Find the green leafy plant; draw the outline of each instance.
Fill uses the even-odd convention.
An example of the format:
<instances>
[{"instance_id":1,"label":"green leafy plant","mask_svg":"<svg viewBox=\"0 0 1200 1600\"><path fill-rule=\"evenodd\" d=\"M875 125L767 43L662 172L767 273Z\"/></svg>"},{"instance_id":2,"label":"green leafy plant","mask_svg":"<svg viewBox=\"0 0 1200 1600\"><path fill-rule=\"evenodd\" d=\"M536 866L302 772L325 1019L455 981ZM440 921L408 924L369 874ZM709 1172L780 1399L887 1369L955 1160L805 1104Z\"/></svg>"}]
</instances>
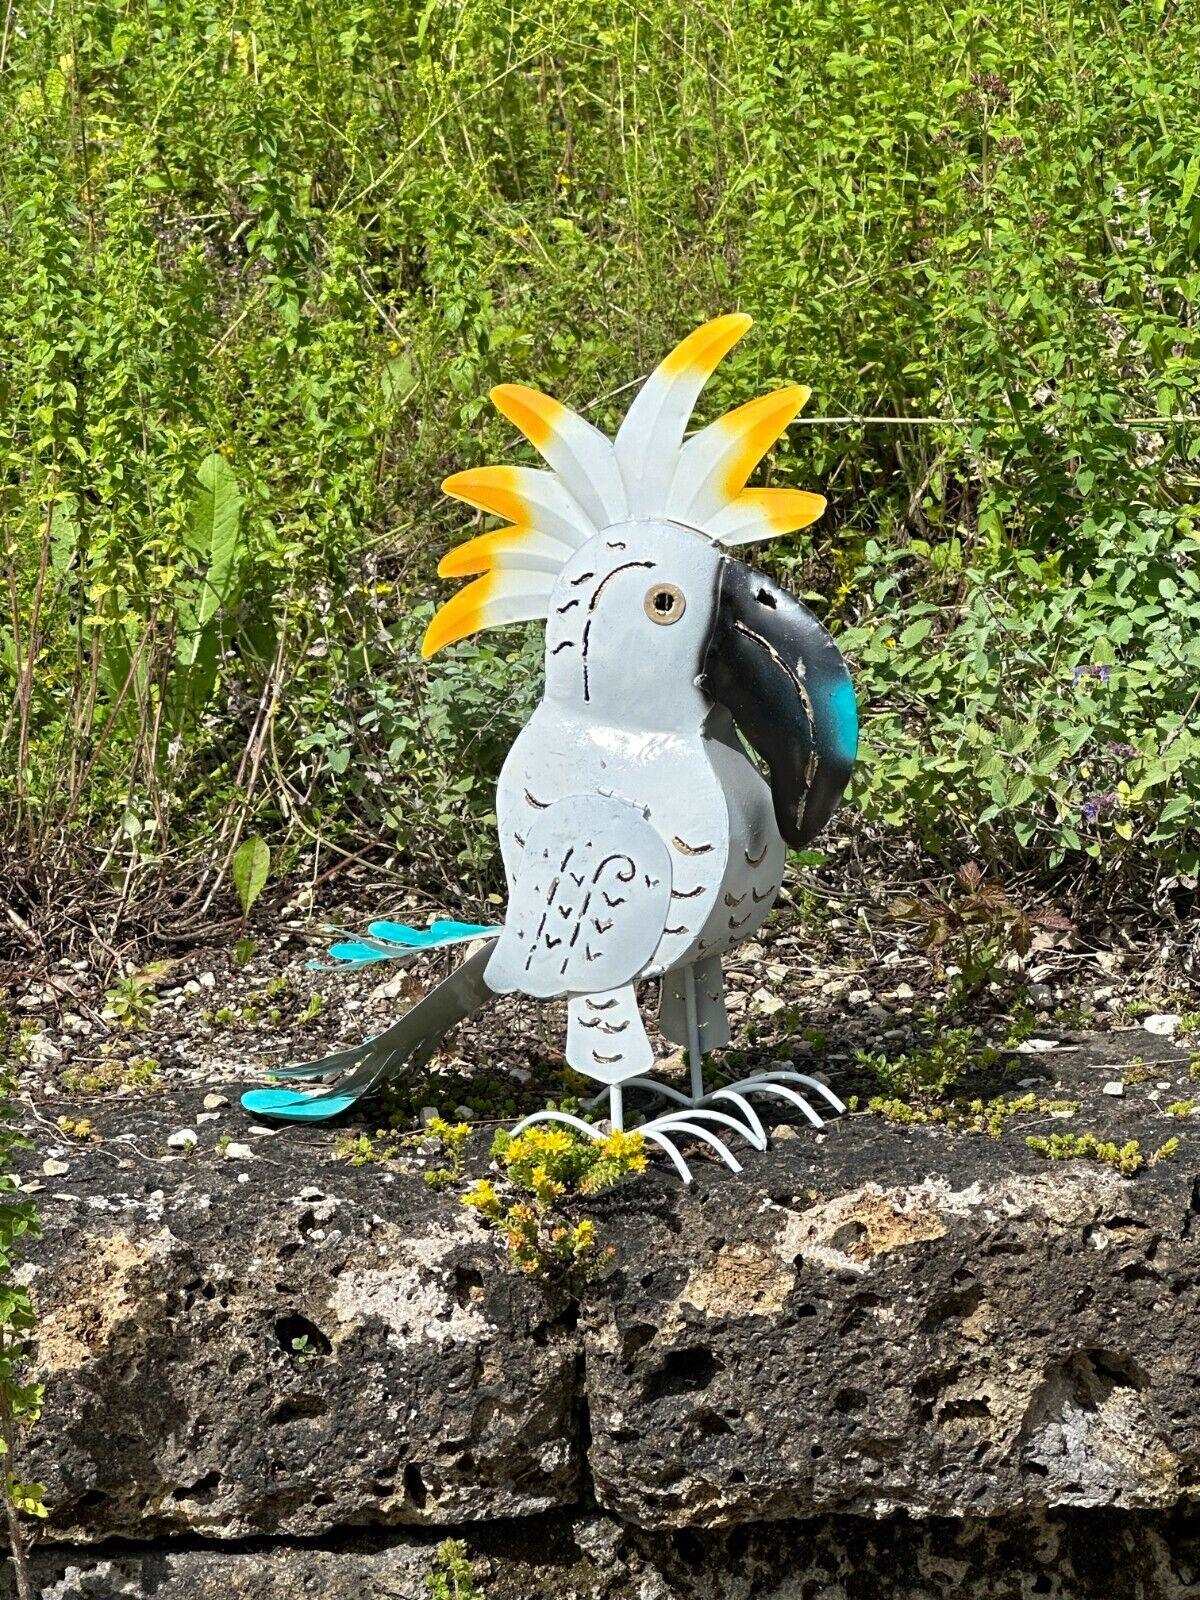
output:
<instances>
[{"instance_id":1,"label":"green leafy plant","mask_svg":"<svg viewBox=\"0 0 1200 1600\"><path fill-rule=\"evenodd\" d=\"M231 863L231 875L243 916L247 916L266 885L271 863L270 851L265 841L258 837L252 837L244 840L233 855Z\"/></svg>"},{"instance_id":2,"label":"green leafy plant","mask_svg":"<svg viewBox=\"0 0 1200 1600\"><path fill-rule=\"evenodd\" d=\"M433 1565L425 1580L428 1600L484 1600L475 1585L465 1542L458 1540L444 1540L437 1546Z\"/></svg>"},{"instance_id":3,"label":"green leafy plant","mask_svg":"<svg viewBox=\"0 0 1200 1600\"><path fill-rule=\"evenodd\" d=\"M334 1141L332 1153L334 1159L346 1161L357 1167L372 1164L384 1164L396 1158L400 1151L400 1144L389 1140L383 1129L375 1135L342 1133Z\"/></svg>"},{"instance_id":4,"label":"green leafy plant","mask_svg":"<svg viewBox=\"0 0 1200 1600\"><path fill-rule=\"evenodd\" d=\"M1077 1160L1095 1162L1109 1166L1125 1176L1133 1176L1144 1167L1169 1158L1178 1151L1180 1140L1173 1137L1149 1154L1144 1154L1140 1140L1131 1139L1120 1145L1091 1133L1063 1133L1046 1136L1030 1136L1025 1140L1029 1148L1053 1161Z\"/></svg>"},{"instance_id":5,"label":"green leafy plant","mask_svg":"<svg viewBox=\"0 0 1200 1600\"><path fill-rule=\"evenodd\" d=\"M7 1075L0 1079L0 1453L9 1544L20 1600L32 1600L34 1592L30 1570L28 1540L22 1519L46 1517L43 1486L23 1480L19 1472L22 1436L37 1422L42 1403L42 1385L27 1380L26 1372L37 1322L36 1312L27 1289L13 1279L20 1246L39 1231L38 1213L32 1200L20 1191L19 1180L11 1169L13 1152L25 1142L11 1128L15 1112L9 1098L15 1085Z\"/></svg>"},{"instance_id":6,"label":"green leafy plant","mask_svg":"<svg viewBox=\"0 0 1200 1600\"><path fill-rule=\"evenodd\" d=\"M465 1147L471 1132L470 1124L462 1122L452 1124L440 1117L432 1117L422 1135L417 1136L419 1142L430 1144L443 1159L443 1164L426 1170L424 1174L424 1181L432 1187L444 1187L457 1181L462 1176Z\"/></svg>"},{"instance_id":7,"label":"green leafy plant","mask_svg":"<svg viewBox=\"0 0 1200 1600\"><path fill-rule=\"evenodd\" d=\"M133 1057L126 1060L112 1054L94 1062L82 1063L65 1068L60 1075L63 1085L70 1093L84 1095L99 1095L112 1092L144 1091L157 1086L161 1068L156 1059L149 1057Z\"/></svg>"},{"instance_id":8,"label":"green leafy plant","mask_svg":"<svg viewBox=\"0 0 1200 1600\"><path fill-rule=\"evenodd\" d=\"M790 374L814 383L826 422L801 421L768 467L775 480L830 487L831 511L809 536L761 552L836 630L852 661L864 710L863 758L851 799L871 829L916 838L941 859L1045 871L1113 898L1174 878L1185 895L1200 863L1200 764L1191 706L1198 671L1197 400L1193 87L1200 55L1195 7L863 0L732 10L713 27L660 0L596 19L583 0L546 9L465 0L445 26L424 26L383 0L317 13L291 0L236 17L147 0L132 9L56 8L9 35L0 95L8 137L0 186L4 249L0 560L7 600L0 628L0 815L20 904L49 923L67 882L134 922L165 894L185 927L207 910L213 870L243 838L389 842L461 900L496 890L492 780L540 681L537 629L467 640L425 669L415 650L435 597L434 557L469 530L436 489L448 466L531 459L485 402L489 385L514 376L552 391L610 431L649 363L703 317L738 304L761 323L708 386L700 420Z\"/></svg>"},{"instance_id":9,"label":"green leafy plant","mask_svg":"<svg viewBox=\"0 0 1200 1600\"><path fill-rule=\"evenodd\" d=\"M123 1030L134 1031L144 1026L154 1005L155 988L166 970L166 963L153 963L144 969L121 978L105 992L102 1016Z\"/></svg>"},{"instance_id":10,"label":"green leafy plant","mask_svg":"<svg viewBox=\"0 0 1200 1600\"><path fill-rule=\"evenodd\" d=\"M1002 1052L985 1041L976 1027L938 1028L933 1040L925 1047L892 1056L880 1053L858 1052L855 1061L876 1079L885 1097L917 1103L935 1102L949 1097L958 1090L967 1073L986 1073L992 1070L1000 1059Z\"/></svg>"}]
</instances>

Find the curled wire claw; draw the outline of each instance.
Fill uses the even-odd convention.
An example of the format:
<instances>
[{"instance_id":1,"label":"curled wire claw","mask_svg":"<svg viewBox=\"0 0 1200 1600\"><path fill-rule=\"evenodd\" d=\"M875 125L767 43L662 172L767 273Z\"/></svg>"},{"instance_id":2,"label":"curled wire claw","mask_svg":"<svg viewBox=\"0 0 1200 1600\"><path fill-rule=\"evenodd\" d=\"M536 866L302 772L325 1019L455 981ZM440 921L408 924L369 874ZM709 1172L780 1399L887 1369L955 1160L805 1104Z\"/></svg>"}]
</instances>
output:
<instances>
[{"instance_id":1,"label":"curled wire claw","mask_svg":"<svg viewBox=\"0 0 1200 1600\"><path fill-rule=\"evenodd\" d=\"M741 1091L752 1090L771 1084L788 1083L798 1083L815 1090L824 1097L838 1114L845 1113L846 1106L833 1091L819 1079L810 1075L800 1073L790 1069L781 1069L751 1076L726 1087Z\"/></svg>"},{"instance_id":2,"label":"curled wire claw","mask_svg":"<svg viewBox=\"0 0 1200 1600\"><path fill-rule=\"evenodd\" d=\"M598 1142L606 1137L605 1131L572 1114L551 1110L541 1110L525 1117L512 1128L511 1136L515 1138L528 1127L539 1122L558 1122L566 1125Z\"/></svg>"},{"instance_id":3,"label":"curled wire claw","mask_svg":"<svg viewBox=\"0 0 1200 1600\"><path fill-rule=\"evenodd\" d=\"M708 1145L728 1168L736 1174L742 1171L741 1164L718 1135L702 1123L701 1119L727 1125L742 1135L755 1148L761 1148L752 1132L726 1114L697 1108L682 1112L673 1112L641 1125L631 1130L661 1146L668 1153L686 1183L691 1183L691 1174L682 1158L675 1149L670 1134L687 1134L699 1139Z\"/></svg>"},{"instance_id":4,"label":"curled wire claw","mask_svg":"<svg viewBox=\"0 0 1200 1600\"><path fill-rule=\"evenodd\" d=\"M756 1074L695 1097L647 1076L626 1079L621 1087L651 1090L672 1104L668 1112L629 1128L665 1153L686 1185L694 1181L691 1168L679 1149L676 1136L687 1136L704 1142L731 1171L738 1173L743 1168L719 1133L727 1128L739 1134L756 1152L767 1149L769 1133L748 1098L755 1093L767 1095L796 1107L814 1128L824 1128L825 1122L805 1097L789 1085L799 1084L820 1094L837 1113L846 1110L839 1098L817 1078L787 1069ZM533 1113L514 1126L514 1136L535 1122L560 1122L596 1140L605 1138L604 1130L568 1113L548 1110ZM607 1087L587 1103L589 1110L611 1091ZM726 1102L736 1114L717 1109L713 1102Z\"/></svg>"},{"instance_id":5,"label":"curled wire claw","mask_svg":"<svg viewBox=\"0 0 1200 1600\"><path fill-rule=\"evenodd\" d=\"M753 1129L759 1140L758 1149L765 1150L768 1144L768 1137L764 1126L748 1100L740 1093L731 1088L722 1088L711 1093L708 1098L712 1100L725 1099L737 1105L746 1119L748 1125Z\"/></svg>"}]
</instances>

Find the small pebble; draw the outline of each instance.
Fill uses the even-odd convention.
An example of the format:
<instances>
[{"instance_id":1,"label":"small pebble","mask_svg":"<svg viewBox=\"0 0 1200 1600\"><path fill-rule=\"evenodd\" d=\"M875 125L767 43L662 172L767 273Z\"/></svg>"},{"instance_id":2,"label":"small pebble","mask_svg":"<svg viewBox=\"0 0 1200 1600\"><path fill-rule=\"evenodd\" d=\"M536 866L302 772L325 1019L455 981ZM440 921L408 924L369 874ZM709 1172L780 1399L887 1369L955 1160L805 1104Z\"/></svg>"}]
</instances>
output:
<instances>
[{"instance_id":1,"label":"small pebble","mask_svg":"<svg viewBox=\"0 0 1200 1600\"><path fill-rule=\"evenodd\" d=\"M420 1108L419 1119L422 1127L428 1127L432 1120L436 1119L439 1115L438 1109L433 1106L424 1106Z\"/></svg>"},{"instance_id":2,"label":"small pebble","mask_svg":"<svg viewBox=\"0 0 1200 1600\"><path fill-rule=\"evenodd\" d=\"M189 1149L195 1146L199 1140L195 1131L189 1127L174 1132L167 1138L167 1147L174 1149Z\"/></svg>"},{"instance_id":3,"label":"small pebble","mask_svg":"<svg viewBox=\"0 0 1200 1600\"><path fill-rule=\"evenodd\" d=\"M205 1095L203 1101L203 1108L209 1111L219 1109L228 1106L229 1100L226 1095L214 1092Z\"/></svg>"},{"instance_id":4,"label":"small pebble","mask_svg":"<svg viewBox=\"0 0 1200 1600\"><path fill-rule=\"evenodd\" d=\"M245 1160L254 1158L254 1151L249 1145L237 1142L232 1142L224 1146L223 1153L225 1159L236 1160Z\"/></svg>"},{"instance_id":5,"label":"small pebble","mask_svg":"<svg viewBox=\"0 0 1200 1600\"><path fill-rule=\"evenodd\" d=\"M46 1033L37 1033L30 1038L27 1047L28 1060L33 1067L58 1062L63 1059L62 1052Z\"/></svg>"},{"instance_id":6,"label":"small pebble","mask_svg":"<svg viewBox=\"0 0 1200 1600\"><path fill-rule=\"evenodd\" d=\"M1103 1086L1103 1094L1113 1097L1123 1097L1125 1088L1124 1083L1118 1080L1107 1081Z\"/></svg>"},{"instance_id":7,"label":"small pebble","mask_svg":"<svg viewBox=\"0 0 1200 1600\"><path fill-rule=\"evenodd\" d=\"M1180 1021L1180 1014L1163 1013L1147 1016L1143 1021L1143 1029L1149 1033L1160 1036L1172 1036L1177 1032Z\"/></svg>"},{"instance_id":8,"label":"small pebble","mask_svg":"<svg viewBox=\"0 0 1200 1600\"><path fill-rule=\"evenodd\" d=\"M42 1165L43 1176L50 1177L60 1176L69 1172L69 1162L54 1159L46 1159Z\"/></svg>"}]
</instances>

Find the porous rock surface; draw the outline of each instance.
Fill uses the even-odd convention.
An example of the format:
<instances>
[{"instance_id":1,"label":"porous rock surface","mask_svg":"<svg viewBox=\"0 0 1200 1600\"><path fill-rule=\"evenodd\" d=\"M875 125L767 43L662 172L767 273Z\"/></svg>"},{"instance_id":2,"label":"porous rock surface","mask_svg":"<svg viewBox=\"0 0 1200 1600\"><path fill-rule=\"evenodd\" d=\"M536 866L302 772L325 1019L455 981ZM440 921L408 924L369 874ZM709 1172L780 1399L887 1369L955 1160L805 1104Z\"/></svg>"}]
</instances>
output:
<instances>
[{"instance_id":1,"label":"porous rock surface","mask_svg":"<svg viewBox=\"0 0 1200 1600\"><path fill-rule=\"evenodd\" d=\"M91 1113L104 1138L39 1193L45 1231L27 1272L41 1313L40 1362L47 1402L24 1472L45 1482L53 1512L40 1557L45 1593L61 1600L90 1596L422 1594L438 1539L464 1538L485 1595L718 1596L1187 1594L1200 1592L1193 1505L1200 1471L1200 1139L1162 1106L1186 1089L1185 1057L1168 1042L1138 1037L1172 1090L1102 1096L1123 1046L1111 1037L1053 1061L1054 1091L1082 1102L1071 1124L1018 1118L999 1139L854 1115L818 1134L783 1134L738 1177L703 1163L691 1189L658 1169L590 1204L601 1237L616 1250L610 1272L579 1294L514 1273L494 1235L417 1173L334 1161L329 1131L289 1128L230 1160L203 1125L194 1151L171 1151L170 1131L198 1124L199 1096L160 1094ZM1047 1163L1024 1138L1066 1127L1154 1147L1178 1135L1178 1152L1128 1179L1095 1162Z\"/></svg>"}]
</instances>

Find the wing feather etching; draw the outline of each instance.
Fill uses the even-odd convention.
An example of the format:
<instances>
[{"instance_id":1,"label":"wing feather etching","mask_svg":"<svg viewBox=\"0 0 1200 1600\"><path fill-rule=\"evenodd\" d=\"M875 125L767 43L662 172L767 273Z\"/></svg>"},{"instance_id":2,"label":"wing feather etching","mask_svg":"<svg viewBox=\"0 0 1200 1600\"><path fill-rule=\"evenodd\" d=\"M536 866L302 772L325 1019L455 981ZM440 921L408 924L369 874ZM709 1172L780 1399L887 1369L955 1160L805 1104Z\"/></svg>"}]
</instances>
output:
<instances>
[{"instance_id":1,"label":"wing feather etching","mask_svg":"<svg viewBox=\"0 0 1200 1600\"><path fill-rule=\"evenodd\" d=\"M632 980L649 961L664 931L672 884L669 848L639 808L612 797L592 794L569 797L548 807L530 828L519 874L513 887L505 929L487 968L487 982L500 993L515 990L539 997L595 993L614 989ZM600 896L609 908L601 920L591 913Z\"/></svg>"}]
</instances>

